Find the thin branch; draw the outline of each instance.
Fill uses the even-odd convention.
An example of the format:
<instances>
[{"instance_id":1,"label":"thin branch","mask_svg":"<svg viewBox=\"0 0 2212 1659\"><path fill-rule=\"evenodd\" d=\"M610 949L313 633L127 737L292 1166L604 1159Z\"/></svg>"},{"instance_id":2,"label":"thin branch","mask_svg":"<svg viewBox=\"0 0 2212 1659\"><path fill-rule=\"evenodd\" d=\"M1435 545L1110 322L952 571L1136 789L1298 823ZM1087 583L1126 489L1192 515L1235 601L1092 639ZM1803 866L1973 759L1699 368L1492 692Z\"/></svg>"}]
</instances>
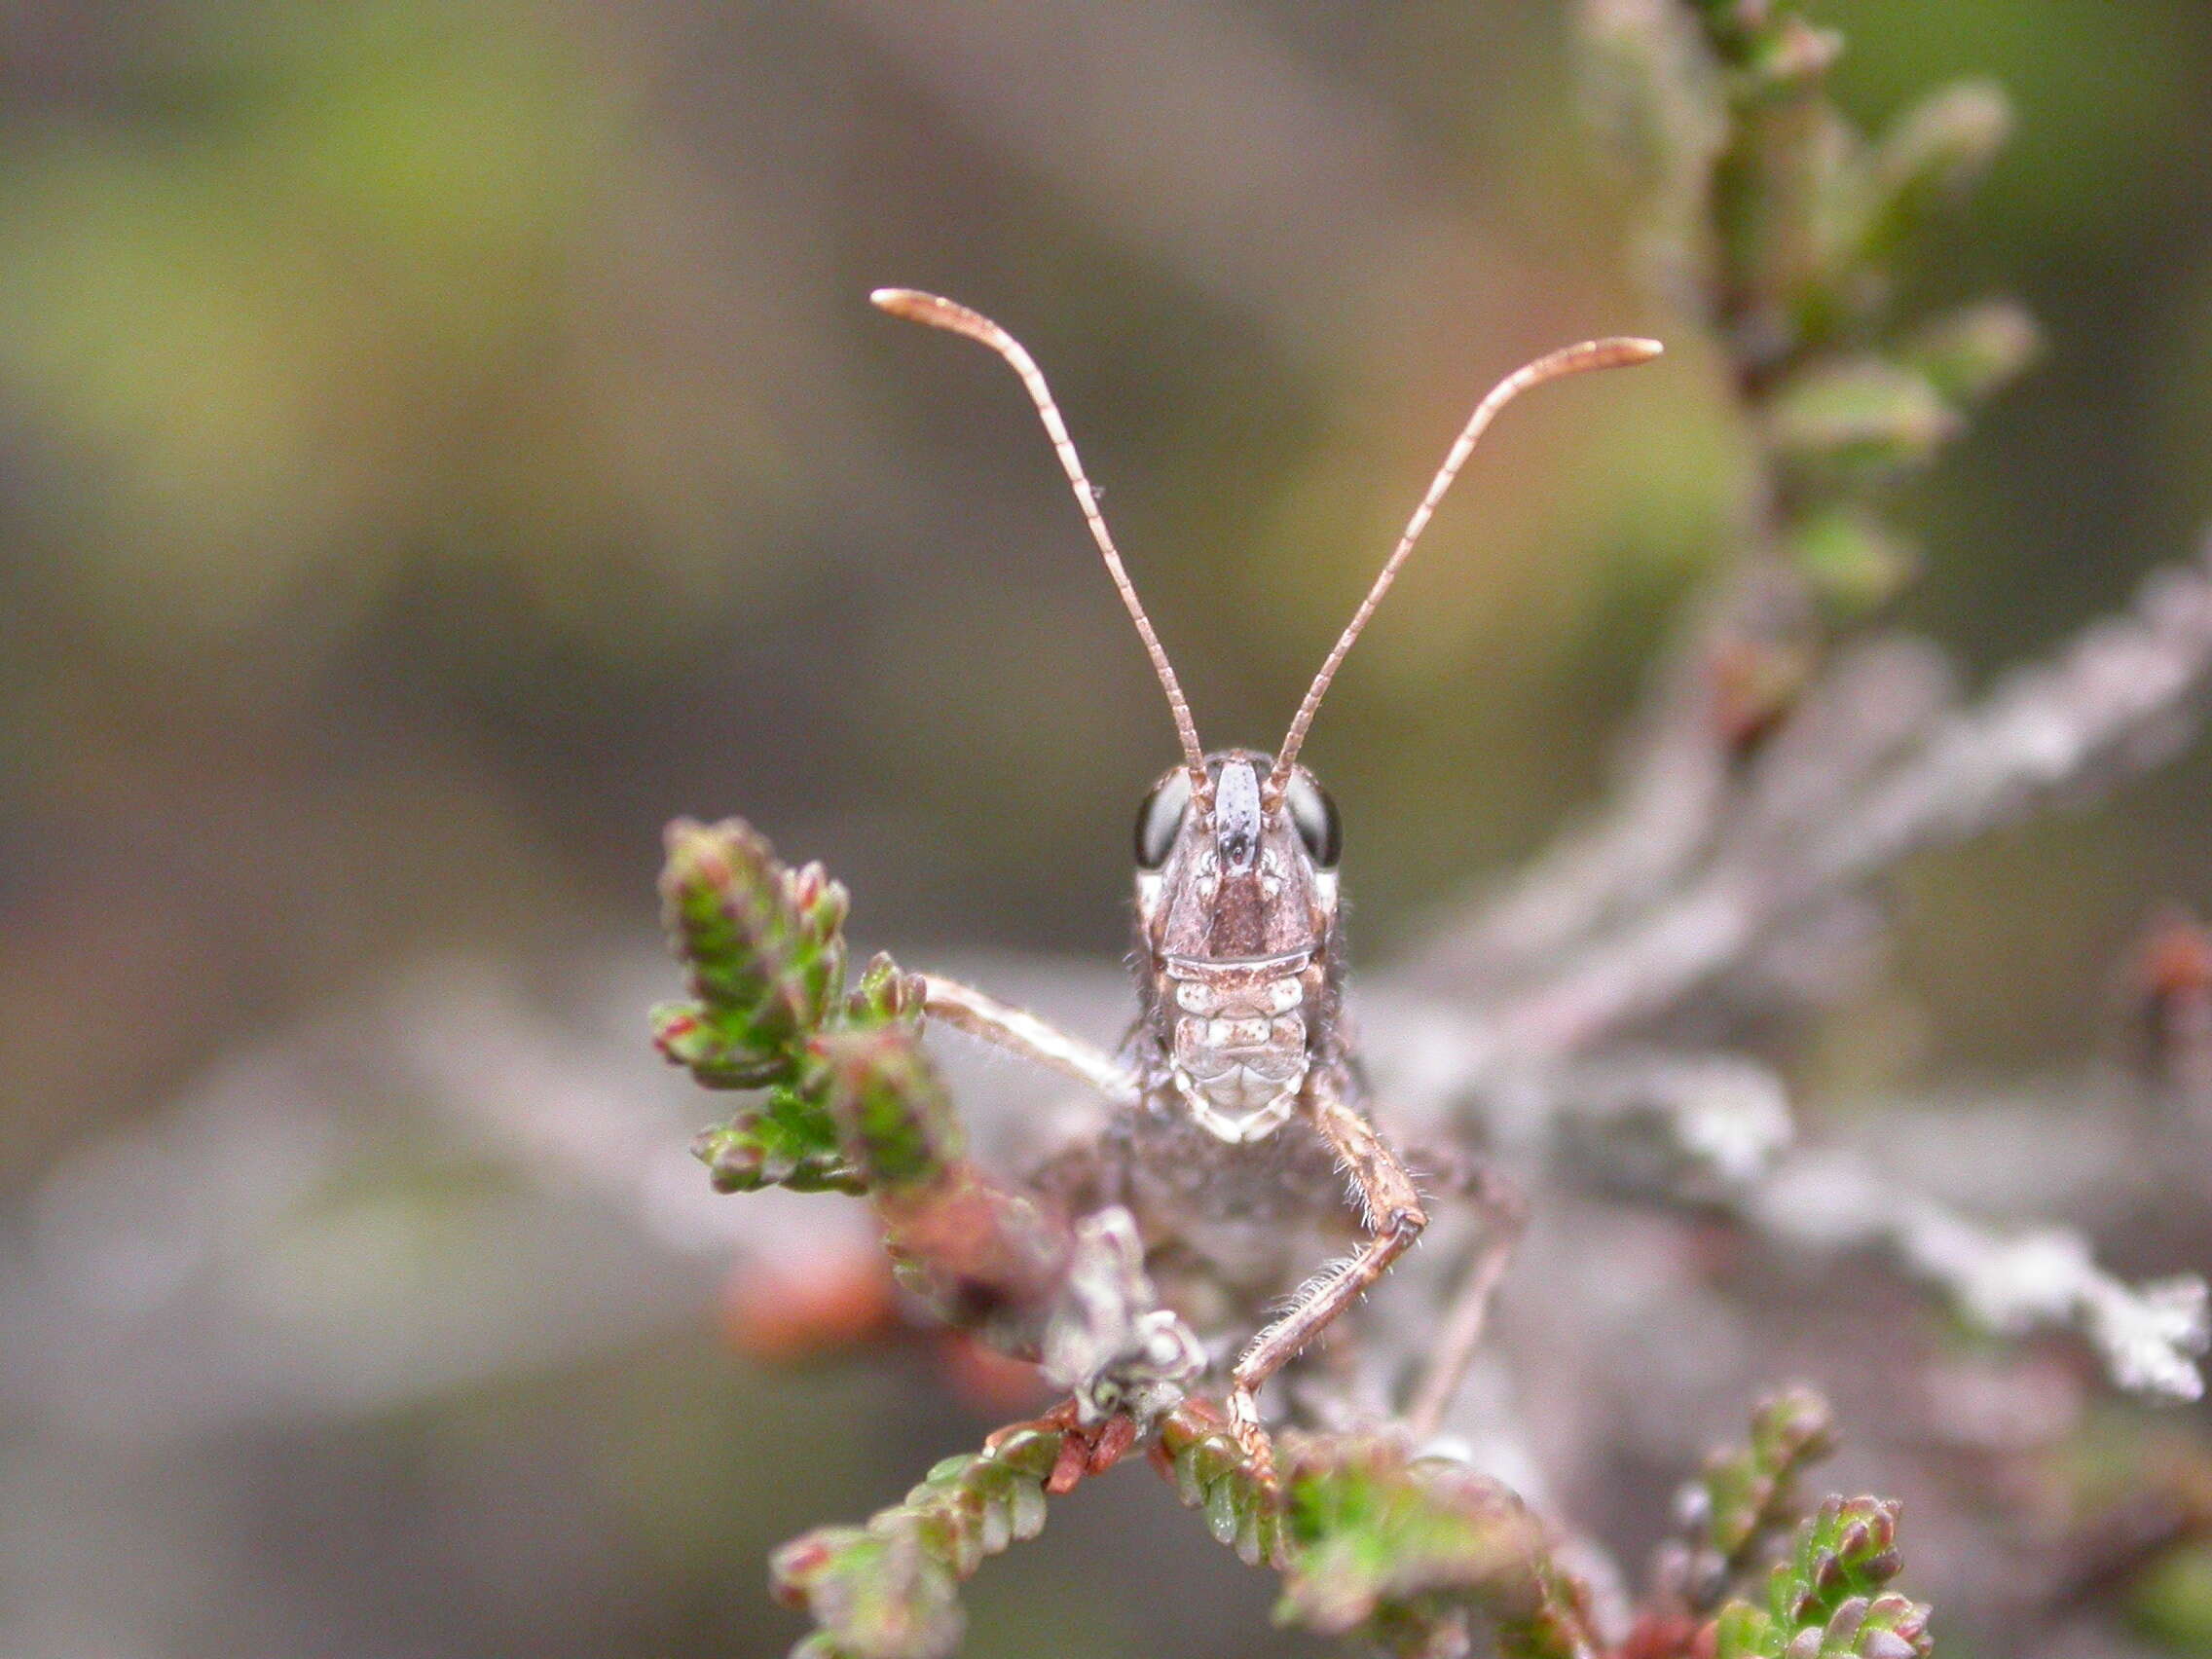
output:
<instances>
[{"instance_id":1,"label":"thin branch","mask_svg":"<svg viewBox=\"0 0 2212 1659\"><path fill-rule=\"evenodd\" d=\"M1947 719L1914 751L1827 813L1820 832L1733 847L1671 898L1595 940L1547 981L1505 1002L1493 1015L1506 1051L1535 1057L1572 1053L1674 1008L1749 954L1777 929L1886 871L1911 852L1965 839L2010 820L2050 796L2136 770L2163 756L2192 718L2212 669L2212 565L2202 561L2156 573L2128 613L2094 625L2047 665L2017 673L1978 705Z\"/></svg>"},{"instance_id":2,"label":"thin branch","mask_svg":"<svg viewBox=\"0 0 2212 1659\"><path fill-rule=\"evenodd\" d=\"M1763 1233L1821 1250L1877 1248L1889 1254L1910 1274L1945 1290L1963 1315L1991 1334L2017 1338L2040 1328L2072 1329L2092 1344L2114 1382L2129 1391L2184 1401L2200 1398L2204 1383L2196 1363L2212 1342L2205 1282L2190 1274L2131 1286L2096 1265L2086 1240L2062 1228L2000 1233L1898 1181L1894 1174L1849 1153L1825 1151L1792 1158L1767 1182L1749 1195L1742 1210Z\"/></svg>"}]
</instances>

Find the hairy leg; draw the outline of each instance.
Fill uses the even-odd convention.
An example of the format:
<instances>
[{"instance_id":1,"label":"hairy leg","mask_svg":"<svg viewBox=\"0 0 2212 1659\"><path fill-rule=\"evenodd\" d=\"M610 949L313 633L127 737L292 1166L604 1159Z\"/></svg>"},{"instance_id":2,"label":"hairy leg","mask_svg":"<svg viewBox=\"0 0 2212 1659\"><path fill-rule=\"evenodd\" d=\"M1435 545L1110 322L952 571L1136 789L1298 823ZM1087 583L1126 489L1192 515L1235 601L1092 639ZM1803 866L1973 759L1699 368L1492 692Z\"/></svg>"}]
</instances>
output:
<instances>
[{"instance_id":1,"label":"hairy leg","mask_svg":"<svg viewBox=\"0 0 2212 1659\"><path fill-rule=\"evenodd\" d=\"M1138 1095L1137 1080L1103 1051L1024 1011L1014 1008L962 983L934 974L922 974L925 1013L957 1029L1086 1084L1116 1104L1132 1104Z\"/></svg>"},{"instance_id":2,"label":"hairy leg","mask_svg":"<svg viewBox=\"0 0 2212 1659\"><path fill-rule=\"evenodd\" d=\"M1233 1428L1249 1451L1264 1456L1266 1439L1260 1434L1255 1395L1266 1381L1310 1343L1369 1288L1417 1238L1428 1221L1410 1173L1365 1117L1329 1089L1318 1094L1314 1123L1346 1172L1370 1237L1360 1251L1304 1285L1285 1311L1255 1338L1235 1366L1230 1406Z\"/></svg>"}]
</instances>

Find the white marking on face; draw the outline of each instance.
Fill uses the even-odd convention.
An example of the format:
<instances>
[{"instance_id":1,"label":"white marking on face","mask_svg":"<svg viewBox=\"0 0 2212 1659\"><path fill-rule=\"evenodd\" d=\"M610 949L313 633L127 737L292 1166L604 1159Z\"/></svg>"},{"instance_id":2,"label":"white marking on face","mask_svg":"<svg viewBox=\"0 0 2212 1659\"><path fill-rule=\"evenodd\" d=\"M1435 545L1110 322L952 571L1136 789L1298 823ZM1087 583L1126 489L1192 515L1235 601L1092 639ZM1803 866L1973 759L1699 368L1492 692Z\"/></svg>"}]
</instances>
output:
<instances>
[{"instance_id":1,"label":"white marking on face","mask_svg":"<svg viewBox=\"0 0 2212 1659\"><path fill-rule=\"evenodd\" d=\"M1136 875L1136 900L1140 915L1148 924L1159 911L1164 888L1164 875L1161 871L1139 870Z\"/></svg>"}]
</instances>

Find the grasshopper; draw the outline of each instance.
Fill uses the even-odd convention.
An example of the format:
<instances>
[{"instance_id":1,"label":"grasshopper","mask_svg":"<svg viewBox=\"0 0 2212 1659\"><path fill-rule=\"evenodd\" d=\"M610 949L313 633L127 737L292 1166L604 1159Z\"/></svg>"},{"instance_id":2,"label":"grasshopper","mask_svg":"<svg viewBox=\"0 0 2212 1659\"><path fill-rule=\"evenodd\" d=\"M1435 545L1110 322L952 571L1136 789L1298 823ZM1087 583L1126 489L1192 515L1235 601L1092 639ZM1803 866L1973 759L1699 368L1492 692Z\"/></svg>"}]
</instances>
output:
<instances>
[{"instance_id":1,"label":"grasshopper","mask_svg":"<svg viewBox=\"0 0 2212 1659\"><path fill-rule=\"evenodd\" d=\"M1033 1183L1080 1216L1128 1216L1149 1272L1181 1324L1151 1357L1178 1382L1205 1365L1224 1370L1231 1430L1250 1453L1266 1455L1258 1391L1358 1300L1420 1235L1429 1218L1413 1173L1373 1124L1355 1040L1342 1009L1346 965L1339 940L1341 821L1333 799L1298 757L1327 689L1493 418L1524 390L1569 373L1647 362L1660 344L1634 338L1596 339L1548 353L1506 376L1475 407L1372 585L1316 673L1276 751L1204 750L1175 672L1128 574L1053 396L1029 351L992 319L949 300L909 289L878 289L871 298L885 312L976 340L1010 364L1029 394L1166 698L1182 756L1146 793L1136 817L1133 964L1141 1010L1118 1056L951 979L922 975L925 1011L946 1023L1090 1085L1113 1108L1103 1134L1050 1161ZM1479 1257L1406 1416L1416 1433L1432 1432L1472 1349L1497 1261ZM1342 1235L1357 1218L1351 1250L1309 1278L1291 1255L1302 1235ZM1133 1380L1104 1375L1077 1390L1091 1417L1112 1411Z\"/></svg>"}]
</instances>

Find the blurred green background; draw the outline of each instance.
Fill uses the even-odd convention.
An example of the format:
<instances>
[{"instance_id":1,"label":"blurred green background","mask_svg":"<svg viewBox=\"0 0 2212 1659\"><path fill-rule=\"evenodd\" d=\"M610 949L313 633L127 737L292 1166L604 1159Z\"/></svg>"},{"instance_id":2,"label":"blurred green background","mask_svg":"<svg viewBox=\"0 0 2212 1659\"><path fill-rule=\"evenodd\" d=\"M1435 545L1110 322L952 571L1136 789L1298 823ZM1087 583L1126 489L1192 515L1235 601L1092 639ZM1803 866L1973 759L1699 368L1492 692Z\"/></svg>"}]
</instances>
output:
<instances>
[{"instance_id":1,"label":"blurred green background","mask_svg":"<svg viewBox=\"0 0 2212 1659\"><path fill-rule=\"evenodd\" d=\"M1473 398L1503 368L1568 338L1647 331L1677 347L1662 367L1550 391L1498 431L1339 684L1307 754L1345 807L1361 955L1382 961L1441 900L1493 876L1591 797L1650 653L1721 541L1741 461L1707 348L1637 284L1628 204L1578 125L1565 11L1505 0L1360 4L525 3L172 4L19 0L0 12L0 1181L19 1222L82 1148L152 1124L240 1052L369 1000L424 960L473 959L529 981L652 948L658 825L737 811L854 886L861 936L919 963L955 946L1120 954L1128 813L1172 745L1151 678L1017 388L982 353L879 316L864 296L885 281L950 292L1019 332L1051 376L1209 742L1270 745ZM70 1646L25 1612L11 1652L776 1652L793 1631L758 1596L762 1551L794 1528L889 1498L906 1477L899 1425L938 1421L923 1373L817 1372L768 1382L715 1346L703 1302L644 1340L309 1429L240 1429L204 1531L232 1555L169 1562L156 1453L72 1499L86 1552L140 1541L141 1646ZM1836 0L1850 107L1871 122L1945 78L1987 73L2014 97L2020 135L1923 285L1930 300L2009 290L2043 318L2049 356L1907 504L1929 565L1903 614L1985 672L2060 637L2195 543L2212 496L2212 10L2193 0ZM2110 1041L2113 962L2158 901L2212 903L2203 755L2098 808L1915 866L1883 1006L1863 1009L1897 1076L2026 1072ZM1058 1633L1065 1652L1255 1651L1272 1641L1227 1610L1178 1625L1158 1608ZM1086 1554L1167 1508L1149 1491L1100 1498L1013 1585L1081 1602ZM779 1490L785 1424L838 1446L846 1490ZM985 1585L973 1652L1022 1651L1019 1617ZM349 1098L363 1123L405 1114L370 1083ZM221 1611L243 1583L286 1614ZM662 1088L638 1025L637 1088Z\"/></svg>"}]
</instances>

